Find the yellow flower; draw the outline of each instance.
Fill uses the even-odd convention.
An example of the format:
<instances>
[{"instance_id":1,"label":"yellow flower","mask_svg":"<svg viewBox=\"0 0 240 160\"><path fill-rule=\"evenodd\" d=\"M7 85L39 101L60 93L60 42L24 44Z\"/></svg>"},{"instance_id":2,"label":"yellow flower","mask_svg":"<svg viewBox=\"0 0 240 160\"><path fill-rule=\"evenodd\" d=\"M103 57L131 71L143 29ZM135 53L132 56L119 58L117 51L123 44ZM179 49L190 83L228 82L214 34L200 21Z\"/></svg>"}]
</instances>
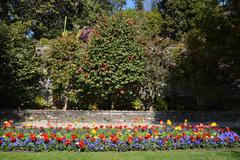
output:
<instances>
[{"instance_id":1,"label":"yellow flower","mask_svg":"<svg viewBox=\"0 0 240 160\"><path fill-rule=\"evenodd\" d=\"M172 121L168 119L167 122L167 124L171 126L172 125Z\"/></svg>"},{"instance_id":2,"label":"yellow flower","mask_svg":"<svg viewBox=\"0 0 240 160\"><path fill-rule=\"evenodd\" d=\"M33 125L31 124L27 124L26 127L33 127Z\"/></svg>"},{"instance_id":3,"label":"yellow flower","mask_svg":"<svg viewBox=\"0 0 240 160\"><path fill-rule=\"evenodd\" d=\"M181 126L177 126L176 125L175 130L182 130L182 127Z\"/></svg>"},{"instance_id":4,"label":"yellow flower","mask_svg":"<svg viewBox=\"0 0 240 160\"><path fill-rule=\"evenodd\" d=\"M96 130L94 129L92 129L91 133L94 134L96 134Z\"/></svg>"},{"instance_id":5,"label":"yellow flower","mask_svg":"<svg viewBox=\"0 0 240 160\"><path fill-rule=\"evenodd\" d=\"M8 121L4 121L4 124L10 123Z\"/></svg>"},{"instance_id":6,"label":"yellow flower","mask_svg":"<svg viewBox=\"0 0 240 160\"><path fill-rule=\"evenodd\" d=\"M210 125L213 127L216 127L217 125L217 123L216 122L212 122Z\"/></svg>"},{"instance_id":7,"label":"yellow flower","mask_svg":"<svg viewBox=\"0 0 240 160\"><path fill-rule=\"evenodd\" d=\"M188 123L188 120L186 119L185 118L184 123Z\"/></svg>"}]
</instances>

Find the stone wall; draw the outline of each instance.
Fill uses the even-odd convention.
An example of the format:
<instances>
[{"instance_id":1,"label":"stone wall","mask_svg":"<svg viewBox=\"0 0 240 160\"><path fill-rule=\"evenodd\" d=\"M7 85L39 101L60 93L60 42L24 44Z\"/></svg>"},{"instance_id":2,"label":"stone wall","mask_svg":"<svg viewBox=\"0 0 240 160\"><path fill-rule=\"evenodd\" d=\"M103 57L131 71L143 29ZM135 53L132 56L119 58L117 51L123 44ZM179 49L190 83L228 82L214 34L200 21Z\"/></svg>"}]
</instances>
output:
<instances>
[{"instance_id":1,"label":"stone wall","mask_svg":"<svg viewBox=\"0 0 240 160\"><path fill-rule=\"evenodd\" d=\"M165 120L170 119L175 122L179 123L184 121L184 119L188 119L191 123L197 123L204 122L202 123L216 122L223 126L240 127L240 111L218 112L185 112L171 111L161 112L139 111L105 111L71 110L66 111L58 110L60 111L48 110L0 110L1 121L11 119L13 119L18 122L41 121L47 121L59 123L71 123L75 122L80 123L111 123L115 124L122 123L132 123L136 122L139 123L154 124L158 124L160 120Z\"/></svg>"}]
</instances>

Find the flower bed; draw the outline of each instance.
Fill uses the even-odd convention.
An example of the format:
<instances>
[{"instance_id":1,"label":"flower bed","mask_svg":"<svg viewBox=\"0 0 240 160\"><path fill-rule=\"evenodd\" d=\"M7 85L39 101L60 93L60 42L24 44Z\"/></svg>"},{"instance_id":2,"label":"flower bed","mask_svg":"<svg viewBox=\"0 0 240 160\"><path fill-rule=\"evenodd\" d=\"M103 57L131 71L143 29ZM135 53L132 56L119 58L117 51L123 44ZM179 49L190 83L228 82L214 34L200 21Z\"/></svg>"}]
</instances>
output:
<instances>
[{"instance_id":1,"label":"flower bed","mask_svg":"<svg viewBox=\"0 0 240 160\"><path fill-rule=\"evenodd\" d=\"M232 147L240 147L240 136L228 128L219 128L215 122L209 125L200 124L198 125L192 125L186 122L175 127L169 119L166 124L162 121L160 121L160 125L156 125L150 126L146 125L120 126L122 125L116 126L109 125L105 126L75 128L72 124L65 128L53 128L55 127L45 128L29 127L15 128L11 122L6 122L2 129L0 131L0 151L75 151L132 151L167 150L176 149L199 148L209 148Z\"/></svg>"}]
</instances>

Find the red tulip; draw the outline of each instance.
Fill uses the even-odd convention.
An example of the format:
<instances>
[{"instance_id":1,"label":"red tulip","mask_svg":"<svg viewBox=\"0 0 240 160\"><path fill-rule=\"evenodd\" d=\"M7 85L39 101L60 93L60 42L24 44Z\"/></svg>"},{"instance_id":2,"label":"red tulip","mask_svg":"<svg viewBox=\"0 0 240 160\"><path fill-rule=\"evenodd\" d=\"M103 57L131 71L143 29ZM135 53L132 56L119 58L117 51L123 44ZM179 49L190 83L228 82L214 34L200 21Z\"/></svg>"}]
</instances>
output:
<instances>
[{"instance_id":1,"label":"red tulip","mask_svg":"<svg viewBox=\"0 0 240 160\"><path fill-rule=\"evenodd\" d=\"M61 142L66 138L63 137L56 137L56 141Z\"/></svg>"},{"instance_id":2,"label":"red tulip","mask_svg":"<svg viewBox=\"0 0 240 160\"><path fill-rule=\"evenodd\" d=\"M81 140L77 143L78 147L81 147L79 148L84 149L86 145L85 144L83 140Z\"/></svg>"},{"instance_id":3,"label":"red tulip","mask_svg":"<svg viewBox=\"0 0 240 160\"><path fill-rule=\"evenodd\" d=\"M100 139L104 140L105 139L105 135L101 133L99 136Z\"/></svg>"},{"instance_id":4,"label":"red tulip","mask_svg":"<svg viewBox=\"0 0 240 160\"><path fill-rule=\"evenodd\" d=\"M240 140L238 136L234 136L235 141L239 141Z\"/></svg>"},{"instance_id":5,"label":"red tulip","mask_svg":"<svg viewBox=\"0 0 240 160\"><path fill-rule=\"evenodd\" d=\"M71 136L73 141L76 140L77 136L77 135L74 134Z\"/></svg>"},{"instance_id":6,"label":"red tulip","mask_svg":"<svg viewBox=\"0 0 240 160\"><path fill-rule=\"evenodd\" d=\"M163 140L165 142L169 139L166 137L164 137Z\"/></svg>"},{"instance_id":7,"label":"red tulip","mask_svg":"<svg viewBox=\"0 0 240 160\"><path fill-rule=\"evenodd\" d=\"M32 141L36 141L37 139L35 134L30 134L30 136L29 136Z\"/></svg>"},{"instance_id":8,"label":"red tulip","mask_svg":"<svg viewBox=\"0 0 240 160\"><path fill-rule=\"evenodd\" d=\"M145 139L147 139L151 138L151 135L148 133L149 134L145 135Z\"/></svg>"},{"instance_id":9,"label":"red tulip","mask_svg":"<svg viewBox=\"0 0 240 160\"><path fill-rule=\"evenodd\" d=\"M111 135L110 138L111 136L111 141L115 143L119 142L118 141L118 137L115 135Z\"/></svg>"},{"instance_id":10,"label":"red tulip","mask_svg":"<svg viewBox=\"0 0 240 160\"><path fill-rule=\"evenodd\" d=\"M70 140L66 140L66 142L64 143L66 146L72 143L71 142Z\"/></svg>"},{"instance_id":11,"label":"red tulip","mask_svg":"<svg viewBox=\"0 0 240 160\"><path fill-rule=\"evenodd\" d=\"M201 134L198 134L197 137L198 140L201 139Z\"/></svg>"},{"instance_id":12,"label":"red tulip","mask_svg":"<svg viewBox=\"0 0 240 160\"><path fill-rule=\"evenodd\" d=\"M51 138L56 138L56 134L51 134Z\"/></svg>"},{"instance_id":13,"label":"red tulip","mask_svg":"<svg viewBox=\"0 0 240 160\"><path fill-rule=\"evenodd\" d=\"M193 136L190 136L190 140L193 142L197 141L195 140L197 139Z\"/></svg>"},{"instance_id":14,"label":"red tulip","mask_svg":"<svg viewBox=\"0 0 240 160\"><path fill-rule=\"evenodd\" d=\"M90 135L88 134L86 134L86 138L89 139L90 137Z\"/></svg>"},{"instance_id":15,"label":"red tulip","mask_svg":"<svg viewBox=\"0 0 240 160\"><path fill-rule=\"evenodd\" d=\"M6 135L5 136L10 138L11 136L12 138L12 133L8 132L4 134Z\"/></svg>"},{"instance_id":16,"label":"red tulip","mask_svg":"<svg viewBox=\"0 0 240 160\"><path fill-rule=\"evenodd\" d=\"M186 133L184 132L182 132L182 136L185 137L186 137Z\"/></svg>"},{"instance_id":17,"label":"red tulip","mask_svg":"<svg viewBox=\"0 0 240 160\"><path fill-rule=\"evenodd\" d=\"M49 142L50 141L48 137L45 137L43 138L45 142Z\"/></svg>"},{"instance_id":18,"label":"red tulip","mask_svg":"<svg viewBox=\"0 0 240 160\"><path fill-rule=\"evenodd\" d=\"M91 142L95 142L96 139L93 137L91 138Z\"/></svg>"},{"instance_id":19,"label":"red tulip","mask_svg":"<svg viewBox=\"0 0 240 160\"><path fill-rule=\"evenodd\" d=\"M229 132L230 130L230 128L228 127L226 127L226 131Z\"/></svg>"},{"instance_id":20,"label":"red tulip","mask_svg":"<svg viewBox=\"0 0 240 160\"><path fill-rule=\"evenodd\" d=\"M11 137L10 140L12 143L16 142L16 138L15 137Z\"/></svg>"},{"instance_id":21,"label":"red tulip","mask_svg":"<svg viewBox=\"0 0 240 160\"><path fill-rule=\"evenodd\" d=\"M21 134L18 134L17 138L20 139L24 138L24 134L20 133Z\"/></svg>"},{"instance_id":22,"label":"red tulip","mask_svg":"<svg viewBox=\"0 0 240 160\"><path fill-rule=\"evenodd\" d=\"M131 144L133 140L133 138L132 137L128 137L127 140L129 144Z\"/></svg>"}]
</instances>

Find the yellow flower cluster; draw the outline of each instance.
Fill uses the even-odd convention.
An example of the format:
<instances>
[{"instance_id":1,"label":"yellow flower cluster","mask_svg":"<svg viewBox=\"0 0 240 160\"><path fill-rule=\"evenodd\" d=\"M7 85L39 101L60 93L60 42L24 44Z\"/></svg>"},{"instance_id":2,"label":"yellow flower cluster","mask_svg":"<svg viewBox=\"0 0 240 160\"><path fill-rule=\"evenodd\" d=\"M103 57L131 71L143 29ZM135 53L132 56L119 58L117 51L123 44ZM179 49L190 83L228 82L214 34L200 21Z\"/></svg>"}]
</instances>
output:
<instances>
[{"instance_id":1,"label":"yellow flower cluster","mask_svg":"<svg viewBox=\"0 0 240 160\"><path fill-rule=\"evenodd\" d=\"M172 125L172 121L168 119L167 121L167 125L171 126Z\"/></svg>"},{"instance_id":2,"label":"yellow flower cluster","mask_svg":"<svg viewBox=\"0 0 240 160\"><path fill-rule=\"evenodd\" d=\"M175 130L182 130L182 127L181 126L177 126L176 125Z\"/></svg>"},{"instance_id":3,"label":"yellow flower cluster","mask_svg":"<svg viewBox=\"0 0 240 160\"><path fill-rule=\"evenodd\" d=\"M94 129L92 129L91 133L94 134L96 134L96 130Z\"/></svg>"},{"instance_id":4,"label":"yellow flower cluster","mask_svg":"<svg viewBox=\"0 0 240 160\"><path fill-rule=\"evenodd\" d=\"M216 122L213 122L209 125L213 127L214 127L218 126Z\"/></svg>"}]
</instances>

